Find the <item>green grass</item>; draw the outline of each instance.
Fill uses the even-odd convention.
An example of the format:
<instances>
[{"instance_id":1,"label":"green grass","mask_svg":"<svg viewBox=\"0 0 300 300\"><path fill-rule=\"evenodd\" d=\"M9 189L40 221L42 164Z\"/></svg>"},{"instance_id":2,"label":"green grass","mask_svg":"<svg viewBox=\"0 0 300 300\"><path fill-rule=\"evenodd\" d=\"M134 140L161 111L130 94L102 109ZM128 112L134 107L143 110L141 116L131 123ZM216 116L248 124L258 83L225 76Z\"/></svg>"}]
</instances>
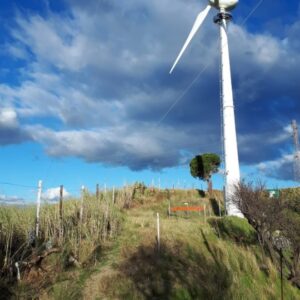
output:
<instances>
[{"instance_id":1,"label":"green grass","mask_svg":"<svg viewBox=\"0 0 300 300\"><path fill-rule=\"evenodd\" d=\"M242 219L238 217L232 216L228 216L221 218L208 218L208 222L215 231L217 235L223 238L227 238L232 240L238 243L246 244L253 244L257 243L257 236L256 232L252 226L248 222L246 219Z\"/></svg>"},{"instance_id":2,"label":"green grass","mask_svg":"<svg viewBox=\"0 0 300 300\"><path fill-rule=\"evenodd\" d=\"M260 248L256 244L244 245L227 238L219 238L214 229L208 224L203 222L203 216L193 215L188 218L184 217L167 217L166 210L168 206L167 199L161 201L154 201L127 211L126 219L122 233L119 237L118 251L114 255L114 263L108 264L91 278L94 287L99 282L98 288L91 290L89 285L86 286L85 295L86 299L147 299L278 299L280 295L279 274L269 259L266 259L268 274L263 270ZM159 210L161 217L161 230L162 244L160 254L156 249L156 214ZM291 286L289 282L285 279L285 294L288 299L298 299L300 295L299 291ZM237 224L238 230L246 230L246 234L252 234L245 224ZM175 197L180 202L179 196ZM200 198L196 201L204 200Z\"/></svg>"},{"instance_id":3,"label":"green grass","mask_svg":"<svg viewBox=\"0 0 300 300\"><path fill-rule=\"evenodd\" d=\"M173 205L182 205L185 201L192 205L206 205L211 211L206 215L213 214L213 203L199 194L198 191L164 191L145 189L141 185L136 189L130 187L116 192L116 203L108 205L106 199L111 199L112 194L102 195L98 200L88 195L85 201L85 223L81 228L81 244L78 248L78 225L74 220L80 205L80 201L71 201L65 204L65 223L66 233L62 246L68 253L77 251L82 268L62 267L62 258L60 254L49 258L44 262L49 274L59 271L61 273L40 280L39 289L33 290L43 299L169 299L280 299L280 284L278 271L268 258L263 257L259 246L251 239L253 232L244 221L227 218L215 218L211 226L205 219L202 213L179 214L171 216L167 214L169 202ZM25 236L28 228L32 225L33 207L23 212L10 211L2 212L0 220L8 228L16 228ZM44 236L51 237L57 230L58 215L55 206L49 206L43 211L42 231ZM285 279L284 285L285 299L300 299L300 292ZM161 234L161 250L157 252L156 231L156 212L160 212ZM106 208L115 234L104 233L103 220ZM27 282L29 286L22 286L18 288L23 291L18 294L28 295L33 283ZM23 220L23 225L17 222L17 216ZM252 241L244 243L244 237Z\"/></svg>"}]
</instances>

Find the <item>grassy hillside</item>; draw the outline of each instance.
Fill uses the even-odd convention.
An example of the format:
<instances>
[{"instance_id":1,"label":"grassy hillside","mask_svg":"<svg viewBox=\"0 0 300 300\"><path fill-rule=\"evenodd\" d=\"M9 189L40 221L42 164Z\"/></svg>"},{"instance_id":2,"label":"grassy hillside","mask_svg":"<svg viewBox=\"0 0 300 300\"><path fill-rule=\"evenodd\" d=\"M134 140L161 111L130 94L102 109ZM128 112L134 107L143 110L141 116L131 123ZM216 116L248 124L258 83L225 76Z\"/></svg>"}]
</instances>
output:
<instances>
[{"instance_id":1,"label":"grassy hillside","mask_svg":"<svg viewBox=\"0 0 300 300\"><path fill-rule=\"evenodd\" d=\"M27 275L25 269L19 283L6 282L10 287L6 292L11 294L10 298L29 298L38 294L40 299L280 299L280 277L277 269L268 258L264 257L260 248L253 240L238 240L228 235L221 234L222 228L208 224L217 224L218 219L207 219L216 209L216 204L221 196L219 192L215 192L216 201L211 202L197 191L162 191L146 189L141 185L120 191L115 203L109 202L114 216L111 220L118 224L118 229L114 231L109 230L103 238L103 226L95 227L94 231L90 232L94 225L89 225L81 236L81 244L77 244L79 239L70 233L64 243L55 245L62 251L50 255L44 259L42 264L43 270L36 275L32 269ZM103 205L108 202L104 196L97 200L90 195L86 200L89 205L86 211L92 213L84 220L89 224L95 224L94 220L103 220L107 206ZM171 216L168 215L169 206L182 205L187 202L191 205L207 205L206 218L203 212L181 212ZM300 299L300 292L285 279L284 284L285 299ZM156 212L160 213L161 237L161 248L157 250L156 229ZM74 215L79 201L70 202L69 216ZM77 263L66 263L66 259L70 259L71 251ZM74 230L69 231L75 236L79 227L73 224ZM29 210L19 212L18 220L23 214L30 215ZM2 215L0 220L2 225L7 222ZM79 255L74 253L77 248ZM101 229L102 234L96 234Z\"/></svg>"}]
</instances>

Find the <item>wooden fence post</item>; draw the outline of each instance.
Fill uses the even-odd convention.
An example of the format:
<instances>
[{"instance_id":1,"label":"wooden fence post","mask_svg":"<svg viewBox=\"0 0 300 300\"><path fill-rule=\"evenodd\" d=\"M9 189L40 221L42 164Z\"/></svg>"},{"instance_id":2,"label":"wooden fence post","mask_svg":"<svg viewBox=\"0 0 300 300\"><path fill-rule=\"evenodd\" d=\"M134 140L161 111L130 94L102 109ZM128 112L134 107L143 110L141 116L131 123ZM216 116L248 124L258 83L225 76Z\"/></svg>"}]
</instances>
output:
<instances>
[{"instance_id":1,"label":"wooden fence post","mask_svg":"<svg viewBox=\"0 0 300 300\"><path fill-rule=\"evenodd\" d=\"M15 266L17 270L17 279L19 283L21 280L21 276L20 272L19 263L17 262L16 261Z\"/></svg>"},{"instance_id":2,"label":"wooden fence post","mask_svg":"<svg viewBox=\"0 0 300 300\"><path fill-rule=\"evenodd\" d=\"M106 198L105 208L104 217L104 232L102 233L103 235L104 240L106 240L108 233L109 211L109 202Z\"/></svg>"},{"instance_id":3,"label":"wooden fence post","mask_svg":"<svg viewBox=\"0 0 300 300\"><path fill-rule=\"evenodd\" d=\"M96 184L96 199L99 200L99 184Z\"/></svg>"},{"instance_id":4,"label":"wooden fence post","mask_svg":"<svg viewBox=\"0 0 300 300\"><path fill-rule=\"evenodd\" d=\"M78 259L80 255L80 250L82 234L83 218L83 210L84 200L85 192L85 188L82 184L81 189L81 198L80 209L79 222L78 239L77 255Z\"/></svg>"},{"instance_id":5,"label":"wooden fence post","mask_svg":"<svg viewBox=\"0 0 300 300\"><path fill-rule=\"evenodd\" d=\"M112 196L112 201L114 205L115 203L115 188L113 185Z\"/></svg>"},{"instance_id":6,"label":"wooden fence post","mask_svg":"<svg viewBox=\"0 0 300 300\"><path fill-rule=\"evenodd\" d=\"M60 240L62 239L63 235L63 185L60 186L60 191L59 208L59 218L60 222L59 235Z\"/></svg>"},{"instance_id":7,"label":"wooden fence post","mask_svg":"<svg viewBox=\"0 0 300 300\"><path fill-rule=\"evenodd\" d=\"M81 199L80 214L80 222L82 222L83 218L83 212L84 198L85 192L85 188L82 184L81 191Z\"/></svg>"},{"instance_id":8,"label":"wooden fence post","mask_svg":"<svg viewBox=\"0 0 300 300\"><path fill-rule=\"evenodd\" d=\"M159 213L157 213L157 249L159 253L160 250L160 224Z\"/></svg>"},{"instance_id":9,"label":"wooden fence post","mask_svg":"<svg viewBox=\"0 0 300 300\"><path fill-rule=\"evenodd\" d=\"M37 201L36 218L36 231L35 233L37 238L39 236L39 232L40 218L40 208L41 200L42 186L42 182L43 181L39 180L38 185Z\"/></svg>"}]
</instances>

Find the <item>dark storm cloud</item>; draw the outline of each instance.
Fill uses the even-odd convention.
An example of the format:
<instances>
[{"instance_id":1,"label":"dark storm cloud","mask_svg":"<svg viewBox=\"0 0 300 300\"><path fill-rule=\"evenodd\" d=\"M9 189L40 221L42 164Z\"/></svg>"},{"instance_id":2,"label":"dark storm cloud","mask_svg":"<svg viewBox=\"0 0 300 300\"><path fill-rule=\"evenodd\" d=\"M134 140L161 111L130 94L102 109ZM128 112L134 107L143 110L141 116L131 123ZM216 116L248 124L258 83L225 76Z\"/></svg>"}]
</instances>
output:
<instances>
[{"instance_id":1,"label":"dark storm cloud","mask_svg":"<svg viewBox=\"0 0 300 300\"><path fill-rule=\"evenodd\" d=\"M205 6L197 1L145 0L111 1L106 0L92 1L69 0L70 14L49 12L47 16L29 15L25 17L20 14L16 17L16 27L10 32L15 41L7 49L17 59L27 60L26 72L22 71L23 80L18 87L1 86L0 92L7 105L13 107L26 127L26 119L49 117L58 119L62 125L58 131L39 122L25 129L33 138L44 146L50 156L77 156L87 161L126 166L136 170L147 168L156 169L175 166L186 162L192 155L208 151L221 153L219 81L218 27L212 23L213 12L211 13L172 76L168 74L169 69L187 35L198 11ZM292 119L299 119L300 105L300 92L298 85L300 58L298 37L300 33L300 23L293 21L286 30L284 36L250 33L244 27L231 23L229 33L236 115L241 163L247 165L256 165L263 162L280 160L290 149L290 137L286 129ZM202 69L202 73L188 92L186 89ZM23 135L21 131L9 134L18 141ZM165 114L176 100L180 100L169 113ZM4 141L9 135L3 134Z\"/></svg>"},{"instance_id":2,"label":"dark storm cloud","mask_svg":"<svg viewBox=\"0 0 300 300\"><path fill-rule=\"evenodd\" d=\"M291 134L287 132L287 125L290 129L290 124L292 119L299 119L300 107L300 92L296 78L299 76L300 55L298 49L294 44L300 31L296 23L290 28L297 28L297 30L290 30L288 35L282 40L268 35L253 35L242 31L236 27L231 34L231 39L233 40L232 53L233 79L235 86L235 97L237 122L237 126L240 136L240 150L242 162L249 164L277 159L281 159L284 153L290 153L292 144ZM289 166L285 164L281 169L286 168L288 173ZM242 49L236 47L235 41L239 41L239 46ZM246 47L247 43L250 47Z\"/></svg>"},{"instance_id":3,"label":"dark storm cloud","mask_svg":"<svg viewBox=\"0 0 300 300\"><path fill-rule=\"evenodd\" d=\"M0 107L0 145L18 144L31 139L30 135L26 130L21 127L18 121L16 112L12 109L3 108L1 109Z\"/></svg>"},{"instance_id":4,"label":"dark storm cloud","mask_svg":"<svg viewBox=\"0 0 300 300\"><path fill-rule=\"evenodd\" d=\"M30 135L26 132L19 128L1 128L0 126L0 145L19 144L26 141L30 140Z\"/></svg>"},{"instance_id":5,"label":"dark storm cloud","mask_svg":"<svg viewBox=\"0 0 300 300\"><path fill-rule=\"evenodd\" d=\"M179 151L184 143L188 149L197 149L198 139L192 139L184 131L171 128L150 127L145 124L140 123L138 127L131 125L85 131L63 131L57 132L45 128L39 127L32 128L33 136L36 141L40 141L44 144L49 155L58 157L63 156L72 156L81 157L89 162L105 162L105 164L112 166L127 166L133 170L139 170L147 168L155 170L185 163L187 158L190 158L192 154ZM207 149L211 146L206 143L202 147Z\"/></svg>"}]
</instances>

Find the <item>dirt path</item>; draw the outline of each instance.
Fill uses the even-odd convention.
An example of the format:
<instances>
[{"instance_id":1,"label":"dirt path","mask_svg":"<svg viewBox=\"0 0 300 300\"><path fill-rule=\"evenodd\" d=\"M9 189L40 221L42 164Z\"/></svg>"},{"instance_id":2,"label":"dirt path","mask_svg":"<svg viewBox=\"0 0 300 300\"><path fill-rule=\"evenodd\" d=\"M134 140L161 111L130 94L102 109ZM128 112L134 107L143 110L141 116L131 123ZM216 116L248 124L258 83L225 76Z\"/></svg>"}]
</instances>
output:
<instances>
[{"instance_id":1,"label":"dirt path","mask_svg":"<svg viewBox=\"0 0 300 300\"><path fill-rule=\"evenodd\" d=\"M120 266L125 265L127 260L131 259L132 255L142 247L148 251L151 256L156 246L156 215L155 211L143 208L127 210L127 214L122 232L114 242L110 251L106 253L96 272L86 281L83 294L85 300L100 299L119 299L117 295L106 295L107 291L111 289L111 285L112 281L116 282L127 281L120 270ZM160 219L162 240L166 242L180 239L185 240L193 237L195 239L200 237L200 226L207 231L207 227L203 223L203 218L182 219L170 218L164 213L160 213ZM198 228L197 233L194 229Z\"/></svg>"}]
</instances>

